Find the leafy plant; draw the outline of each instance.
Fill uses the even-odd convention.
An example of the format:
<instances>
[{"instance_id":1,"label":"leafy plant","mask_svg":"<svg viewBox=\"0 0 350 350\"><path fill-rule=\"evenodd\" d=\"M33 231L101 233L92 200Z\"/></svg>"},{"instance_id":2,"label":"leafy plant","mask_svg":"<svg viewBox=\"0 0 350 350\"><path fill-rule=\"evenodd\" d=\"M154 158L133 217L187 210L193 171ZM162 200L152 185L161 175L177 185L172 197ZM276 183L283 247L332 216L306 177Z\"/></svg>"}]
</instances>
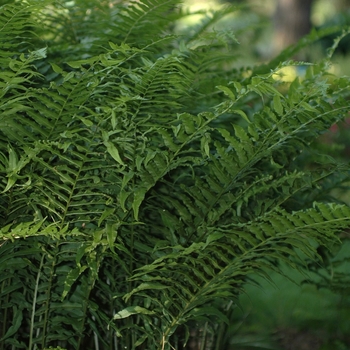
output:
<instances>
[{"instance_id":1,"label":"leafy plant","mask_svg":"<svg viewBox=\"0 0 350 350\"><path fill-rule=\"evenodd\" d=\"M195 324L203 325L202 349L214 345L219 350L223 339L207 335L228 320L227 314L253 271L268 279L267 269L281 271L278 262L283 261L296 268L320 256L317 249L338 243L336 234L349 225L350 210L347 206L322 200L324 182L348 168L331 161L309 170L302 169L299 160L312 141L348 113L347 91L348 79L332 77L328 72L328 60L309 66L305 77L287 85L277 77L280 67L299 64L290 62L236 70L229 66L235 55L228 50L238 45L233 32L209 30L224 16L240 9L225 6L219 13L205 15L200 25L181 35L176 35L176 23L189 14L180 9L178 0L141 0L128 3L89 1L30 1L11 2L1 7L0 18L1 55L0 86L1 90L0 153L1 188L0 305L1 348L132 349L180 349L188 340Z\"/></svg>"}]
</instances>

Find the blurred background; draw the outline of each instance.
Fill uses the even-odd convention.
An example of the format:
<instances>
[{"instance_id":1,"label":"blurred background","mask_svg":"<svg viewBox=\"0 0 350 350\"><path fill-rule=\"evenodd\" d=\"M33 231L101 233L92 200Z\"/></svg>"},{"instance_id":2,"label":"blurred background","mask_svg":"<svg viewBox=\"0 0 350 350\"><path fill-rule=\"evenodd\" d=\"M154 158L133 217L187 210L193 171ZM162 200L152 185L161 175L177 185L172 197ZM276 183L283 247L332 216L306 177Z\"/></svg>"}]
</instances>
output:
<instances>
[{"instance_id":1,"label":"blurred background","mask_svg":"<svg viewBox=\"0 0 350 350\"><path fill-rule=\"evenodd\" d=\"M246 285L246 293L240 297L240 307L232 312L231 324L227 327L226 334L230 349L274 349L305 350L343 350L350 349L350 252L349 233L343 233L343 246L335 248L334 257L328 257L328 271L317 270L324 278L312 273L312 268L307 272L303 273L284 267L286 277L271 273L271 284L256 276L252 277L256 283ZM189 0L185 0L183 5L198 14L189 17L177 30L189 30L192 24L210 14L210 9L218 10L224 6L236 6L237 10L223 18L218 29L232 31L235 35L238 43L234 66L239 67L253 65L266 62L276 56L285 48L294 44L314 29L328 33L313 45L305 47L293 59L300 61L314 62L326 57L328 48L332 46L335 38L341 34L340 25L346 30L350 26L350 0ZM343 123L334 126L318 140L318 149L348 164L350 155L350 127L349 118ZM332 58L330 73L340 76L350 74L350 35L342 39ZM349 187L345 182L344 188L333 194L336 199L350 204ZM292 72L291 81L297 73Z\"/></svg>"},{"instance_id":2,"label":"blurred background","mask_svg":"<svg viewBox=\"0 0 350 350\"><path fill-rule=\"evenodd\" d=\"M208 10L213 9L217 10L224 6L232 5L237 7L237 11L223 19L221 26L236 33L240 46L239 52L241 56L244 48L244 60L238 62L239 66L243 61L245 64L256 63L258 59L262 61L270 59L283 49L295 43L301 38L306 35L314 28L332 31L338 25L350 25L350 0L184 0L184 6L194 11ZM295 58L311 61L317 60L325 53L327 48L332 45L334 38L340 33L333 33L322 40L317 47L306 49ZM348 53L350 46L350 38L344 38L336 52L341 54L335 61L337 73L350 74L350 64L344 55ZM201 15L188 17L188 24L200 20ZM243 28L245 37L241 37L239 33L243 33ZM246 31L247 27L251 30Z\"/></svg>"}]
</instances>

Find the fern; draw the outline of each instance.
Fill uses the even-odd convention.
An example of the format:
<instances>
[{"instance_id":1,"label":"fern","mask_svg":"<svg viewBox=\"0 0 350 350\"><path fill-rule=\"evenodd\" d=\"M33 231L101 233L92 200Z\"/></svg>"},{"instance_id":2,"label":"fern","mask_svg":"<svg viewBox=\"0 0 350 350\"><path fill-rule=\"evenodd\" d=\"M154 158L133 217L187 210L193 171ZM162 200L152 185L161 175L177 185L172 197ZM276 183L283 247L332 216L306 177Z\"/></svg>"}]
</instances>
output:
<instances>
[{"instance_id":1,"label":"fern","mask_svg":"<svg viewBox=\"0 0 350 350\"><path fill-rule=\"evenodd\" d=\"M301 159L315 138L348 113L346 78L329 77L326 60L310 66L304 79L297 78L289 87L275 79L281 67L292 62L240 72L224 69L221 63L236 43L234 34L209 30L222 17L237 9L230 7L210 16L186 36L172 33L172 29L186 13L179 9L178 1L147 0L107 6L104 2L82 1L72 7L69 2L31 1L4 5L0 11L1 64L0 78L1 98L0 166L1 178L0 275L1 349L12 347L31 349L51 347L73 349L98 348L161 349L180 348L188 339L191 322L228 323L226 312L242 291L251 273L256 272L269 279L266 269L280 271L278 262L284 261L299 270L320 258L319 251L338 243L337 234L349 225L349 207L323 200L334 186L329 183L342 172L345 180L348 168L331 161L316 169L303 169Z\"/></svg>"}]
</instances>

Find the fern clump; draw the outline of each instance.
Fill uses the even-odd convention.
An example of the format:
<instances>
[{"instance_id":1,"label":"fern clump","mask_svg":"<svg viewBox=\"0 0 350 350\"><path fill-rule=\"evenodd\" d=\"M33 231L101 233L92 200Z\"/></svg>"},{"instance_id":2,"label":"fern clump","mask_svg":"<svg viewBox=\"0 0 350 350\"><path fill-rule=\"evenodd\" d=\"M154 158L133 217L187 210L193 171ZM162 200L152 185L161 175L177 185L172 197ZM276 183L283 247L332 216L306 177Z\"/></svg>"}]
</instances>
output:
<instances>
[{"instance_id":1,"label":"fern clump","mask_svg":"<svg viewBox=\"0 0 350 350\"><path fill-rule=\"evenodd\" d=\"M226 6L219 14L209 16L187 36L174 34L177 21L187 15L175 0L141 0L128 3L89 1L31 1L7 3L0 11L1 64L0 77L1 99L0 137L1 205L0 267L1 271L1 347L86 349L91 348L164 349L179 348L189 339L189 328L192 322L218 324L229 321L225 313L236 299L252 272L267 277L266 268L280 271L278 262L284 261L296 268L320 257L317 247L329 248L338 241L336 234L349 225L350 210L347 206L323 200L325 182L340 173L346 174L347 168L332 161L310 169L301 166L300 158L318 136L348 113L347 93L348 79L329 76L327 60L309 66L305 76L288 85L276 78L281 67L299 63L289 62L241 70L227 69L228 50L237 44L232 33L209 30L221 17L238 9Z\"/></svg>"}]
</instances>

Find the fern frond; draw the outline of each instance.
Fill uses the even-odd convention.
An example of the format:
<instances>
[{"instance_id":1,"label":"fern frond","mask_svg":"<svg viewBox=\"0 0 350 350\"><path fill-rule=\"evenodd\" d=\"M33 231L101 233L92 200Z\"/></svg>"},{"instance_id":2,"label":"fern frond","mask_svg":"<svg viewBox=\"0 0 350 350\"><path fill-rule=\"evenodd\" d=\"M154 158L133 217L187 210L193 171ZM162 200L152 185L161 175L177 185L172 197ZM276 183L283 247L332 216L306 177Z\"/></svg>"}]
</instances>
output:
<instances>
[{"instance_id":1,"label":"fern frond","mask_svg":"<svg viewBox=\"0 0 350 350\"><path fill-rule=\"evenodd\" d=\"M156 0L144 0L140 1L131 1L129 6L119 15L122 20L119 29L123 35L123 42L128 43L132 43L142 35L142 41L149 41L164 31L165 26L167 26L169 22L167 18L179 3L179 0L168 0L164 1ZM141 42L138 39L137 42Z\"/></svg>"},{"instance_id":2,"label":"fern frond","mask_svg":"<svg viewBox=\"0 0 350 350\"><path fill-rule=\"evenodd\" d=\"M29 49L32 49L31 43L33 36L32 28L38 25L32 18L31 13L38 10L41 7L37 4L25 2L20 3L8 4L1 6L0 27L0 39L2 44L1 49L1 55L0 62L2 67L9 57L13 58L14 56L25 52Z\"/></svg>"},{"instance_id":3,"label":"fern frond","mask_svg":"<svg viewBox=\"0 0 350 350\"><path fill-rule=\"evenodd\" d=\"M164 255L149 265L139 269L132 279L138 280L142 283L124 298L128 299L137 296L142 298L151 293L150 300L158 300L152 309L160 313L159 318L164 320L164 316L169 325L163 330L166 337L170 337L173 332L176 323L184 323L189 319L197 318L196 311L200 306L218 298L228 298L235 295L238 286L243 283L246 274L268 267L274 268L270 259L279 259L295 266L289 256L299 259L297 255L291 248L298 247L302 253L312 258L317 255L316 249L310 244L310 238L326 244L335 239L329 232L329 228L336 224L336 230L340 231L349 224L349 208L343 206L316 204L315 208L290 214L282 210L266 216L254 222L246 224L237 224L209 227L206 241L201 243L193 243L186 249L178 245L173 247L173 252ZM216 316L210 308L204 308L203 312L208 316ZM167 305L166 300L173 300L172 305Z\"/></svg>"},{"instance_id":4,"label":"fern frond","mask_svg":"<svg viewBox=\"0 0 350 350\"><path fill-rule=\"evenodd\" d=\"M5 45L0 49L2 66L0 73L0 193L0 309L4 316L0 323L5 347L46 347L89 348L92 338L96 348L120 347L156 350L174 347L187 338L176 333L180 324L186 328L193 321L228 321L218 304L237 299L250 273L257 272L267 277L266 268L279 271L278 262L285 261L296 268L320 257L318 248L337 242L335 234L349 224L349 207L319 202L310 207L305 198L320 198L320 190L328 188L326 183L341 167L330 162L321 169L302 170L297 156L320 134L348 112L348 79L329 78L325 62L309 68L304 80L297 79L288 87L277 79L278 71L285 63L259 74L253 69L248 75L222 67L227 55L222 52L235 45L235 33L208 29L235 8L229 7L210 17L189 35L180 37L170 29L182 17L175 0L147 0L115 3L77 0L75 7L69 2L31 1L4 6L0 15L0 38Z\"/></svg>"}]
</instances>

